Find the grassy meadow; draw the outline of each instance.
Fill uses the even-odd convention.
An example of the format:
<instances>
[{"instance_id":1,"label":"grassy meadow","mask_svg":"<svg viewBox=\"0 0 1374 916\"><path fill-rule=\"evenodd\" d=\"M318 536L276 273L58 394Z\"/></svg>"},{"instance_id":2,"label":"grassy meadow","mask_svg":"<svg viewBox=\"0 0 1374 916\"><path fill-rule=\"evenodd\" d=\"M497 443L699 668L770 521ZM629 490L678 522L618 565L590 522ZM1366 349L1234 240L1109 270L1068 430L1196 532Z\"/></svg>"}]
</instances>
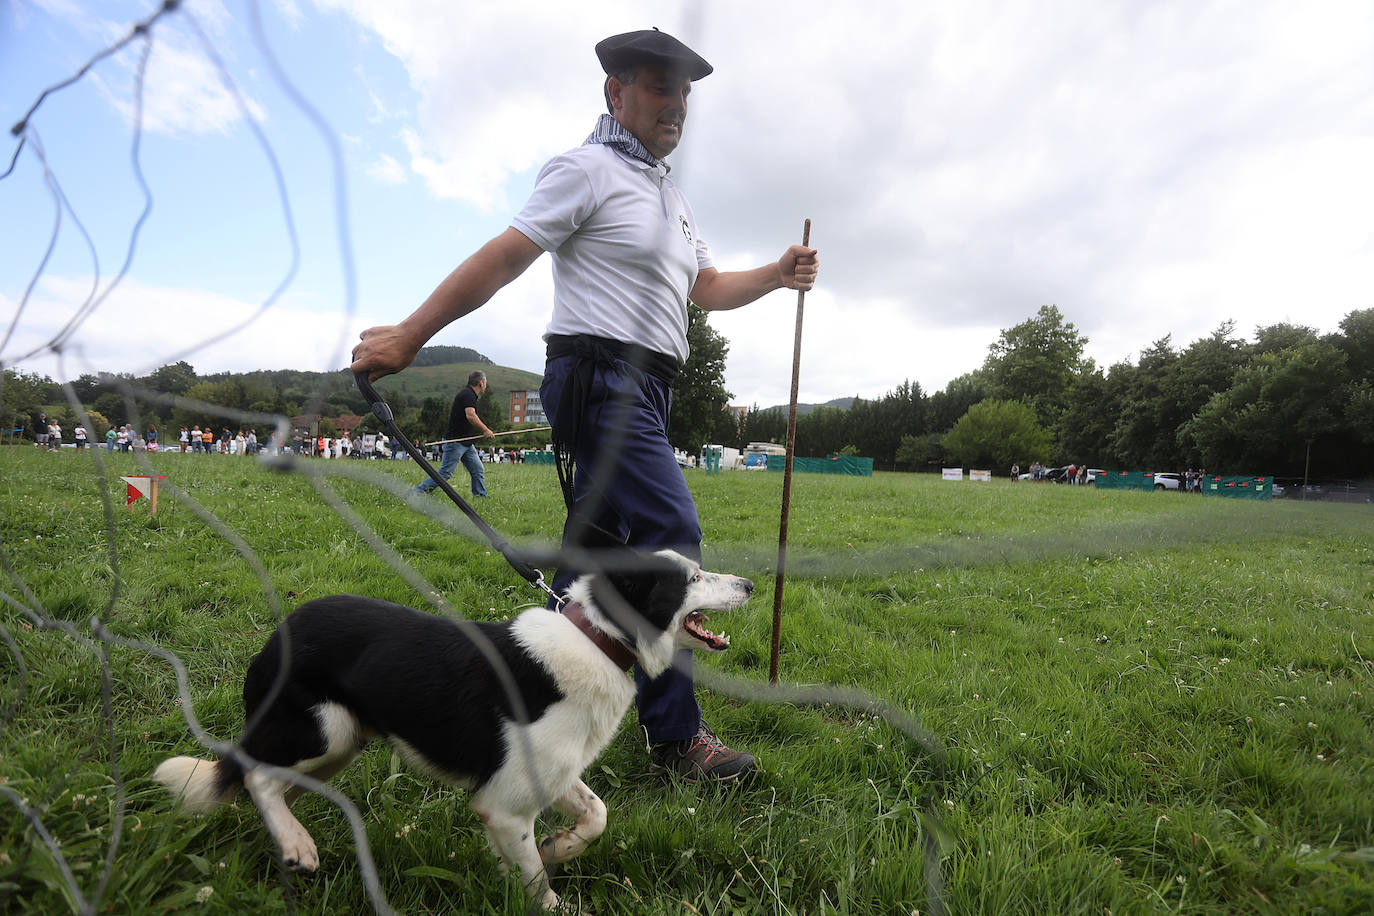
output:
<instances>
[{"instance_id":1,"label":"grassy meadow","mask_svg":"<svg viewBox=\"0 0 1374 916\"><path fill-rule=\"evenodd\" d=\"M1374 911L1374 523L1371 506L1260 502L889 474L862 479L799 475L794 479L781 669L784 692L770 692L767 682L781 474L687 472L706 528L706 565L756 579L754 601L712 624L733 636L730 652L701 661L705 715L724 738L759 755L766 772L727 791L651 776L633 716L586 777L611 808L606 834L553 880L563 898L597 914L893 914L1366 913ZM311 461L289 474L234 456L149 455L165 482L157 516L141 501L126 511L119 474L136 473L134 457L102 453L103 477L87 454L0 448L0 545L7 575L0 638L0 912L360 913L370 909L350 821L325 797L305 796L295 810L321 846L321 872L305 878L282 871L250 801L201 818L178 816L148 774L165 756L201 752L188 727L167 649L184 664L196 718L211 735L228 742L241 730L240 677L281 614L308 598L353 591L426 608L430 589L472 618L504 618L539 599L438 492L419 505L401 495L421 474L411 462ZM499 871L463 795L402 767L380 742L332 784L356 804L388 905L399 913L523 914L524 893ZM483 515L514 542L548 546L561 528L562 507L552 466L491 466ZM416 575L404 576L387 561L394 552ZM841 702L859 690L875 703ZM92 617L114 637L98 640Z\"/></svg>"}]
</instances>

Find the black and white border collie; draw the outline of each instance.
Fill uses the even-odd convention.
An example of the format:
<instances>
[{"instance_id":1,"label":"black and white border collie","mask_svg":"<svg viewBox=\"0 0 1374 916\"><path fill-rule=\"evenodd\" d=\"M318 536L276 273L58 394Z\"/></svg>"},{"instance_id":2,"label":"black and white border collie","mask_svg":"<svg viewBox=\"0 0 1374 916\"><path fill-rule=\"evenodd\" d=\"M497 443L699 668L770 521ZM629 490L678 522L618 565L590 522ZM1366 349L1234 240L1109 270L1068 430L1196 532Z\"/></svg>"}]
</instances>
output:
<instances>
[{"instance_id":1,"label":"black and white border collie","mask_svg":"<svg viewBox=\"0 0 1374 916\"><path fill-rule=\"evenodd\" d=\"M607 808L579 777L611 739L635 694L625 670L636 660L651 677L667 670L678 647L722 652L729 638L705 629L703 610L732 610L747 601L754 584L745 578L707 572L675 552L661 551L650 556L635 554L629 568L580 577L568 591L564 614L532 607L508 622L464 624L385 601L345 594L306 602L284 620L249 667L243 684L247 729L239 746L251 760L326 781L346 767L374 737L385 737L409 763L428 774L472 791L470 804L485 825L490 846L505 868L518 867L531 898L547 909L558 905L543 866L573 859L604 831ZM286 779L229 757L214 761L175 756L159 765L152 778L167 787L189 813L210 811L246 788L289 868L313 873L320 865L316 844L289 809L299 789ZM535 843L534 818L549 805L574 821L571 827ZM486 652L469 637L473 626L486 641ZM509 676L501 677L489 657L493 651ZM516 690L524 714L511 701Z\"/></svg>"}]
</instances>

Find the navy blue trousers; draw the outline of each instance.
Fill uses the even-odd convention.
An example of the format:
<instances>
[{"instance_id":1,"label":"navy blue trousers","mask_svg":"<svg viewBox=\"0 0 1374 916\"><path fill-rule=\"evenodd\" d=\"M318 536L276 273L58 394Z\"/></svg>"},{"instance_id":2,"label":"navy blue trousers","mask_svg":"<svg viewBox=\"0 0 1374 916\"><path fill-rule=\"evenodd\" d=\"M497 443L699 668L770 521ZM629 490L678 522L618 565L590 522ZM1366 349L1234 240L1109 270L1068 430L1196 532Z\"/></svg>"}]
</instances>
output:
<instances>
[{"instance_id":1,"label":"navy blue trousers","mask_svg":"<svg viewBox=\"0 0 1374 916\"><path fill-rule=\"evenodd\" d=\"M666 434L672 400L669 384L616 359L608 365L597 364L581 420L575 456L574 495L576 513L635 547L650 550L669 548L700 562L702 534L696 508ZM695 696L691 652L681 649L673 667L654 680L635 667L638 718L652 743L682 740L696 735L701 713ZM560 398L578 359L572 355L548 359L539 394L547 417L557 418ZM555 575L551 587L561 595L579 573L563 566ZM565 524L564 545L569 544L569 525Z\"/></svg>"}]
</instances>

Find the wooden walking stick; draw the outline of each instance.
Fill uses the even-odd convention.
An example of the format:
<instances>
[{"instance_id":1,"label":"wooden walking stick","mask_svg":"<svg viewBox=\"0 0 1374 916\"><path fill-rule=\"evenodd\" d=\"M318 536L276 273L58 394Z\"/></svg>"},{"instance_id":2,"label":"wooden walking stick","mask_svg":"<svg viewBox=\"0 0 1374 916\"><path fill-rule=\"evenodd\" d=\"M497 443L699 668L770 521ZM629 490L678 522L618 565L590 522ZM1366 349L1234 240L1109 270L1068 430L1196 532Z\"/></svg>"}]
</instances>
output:
<instances>
[{"instance_id":1,"label":"wooden walking stick","mask_svg":"<svg viewBox=\"0 0 1374 916\"><path fill-rule=\"evenodd\" d=\"M551 426L535 427L511 430L494 433L492 438L534 432L551 430ZM422 443L426 446L441 445L456 442L468 442L486 438L483 434L474 436L452 439L444 439L426 442Z\"/></svg>"},{"instance_id":2,"label":"wooden walking stick","mask_svg":"<svg viewBox=\"0 0 1374 916\"><path fill-rule=\"evenodd\" d=\"M795 445L802 331L805 290L798 290L794 344L794 350L788 420L777 567L773 608L773 619L769 677L770 685L778 684L781 635L782 602L785 582L785 569L790 511L790 495ZM808 217L804 223L802 245L808 247L811 221Z\"/></svg>"}]
</instances>

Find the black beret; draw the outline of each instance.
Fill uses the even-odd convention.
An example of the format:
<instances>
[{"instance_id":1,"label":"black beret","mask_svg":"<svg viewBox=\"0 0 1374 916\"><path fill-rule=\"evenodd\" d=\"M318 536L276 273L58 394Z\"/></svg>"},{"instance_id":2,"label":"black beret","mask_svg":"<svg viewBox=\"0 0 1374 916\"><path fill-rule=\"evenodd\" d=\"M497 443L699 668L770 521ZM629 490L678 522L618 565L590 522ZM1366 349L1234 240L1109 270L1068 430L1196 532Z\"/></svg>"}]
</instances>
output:
<instances>
[{"instance_id":1,"label":"black beret","mask_svg":"<svg viewBox=\"0 0 1374 916\"><path fill-rule=\"evenodd\" d=\"M677 39L655 28L614 35L605 39L595 45L595 50L604 71L609 74L626 70L640 64L664 64L682 71L694 81L713 73L713 67L699 55Z\"/></svg>"}]
</instances>

